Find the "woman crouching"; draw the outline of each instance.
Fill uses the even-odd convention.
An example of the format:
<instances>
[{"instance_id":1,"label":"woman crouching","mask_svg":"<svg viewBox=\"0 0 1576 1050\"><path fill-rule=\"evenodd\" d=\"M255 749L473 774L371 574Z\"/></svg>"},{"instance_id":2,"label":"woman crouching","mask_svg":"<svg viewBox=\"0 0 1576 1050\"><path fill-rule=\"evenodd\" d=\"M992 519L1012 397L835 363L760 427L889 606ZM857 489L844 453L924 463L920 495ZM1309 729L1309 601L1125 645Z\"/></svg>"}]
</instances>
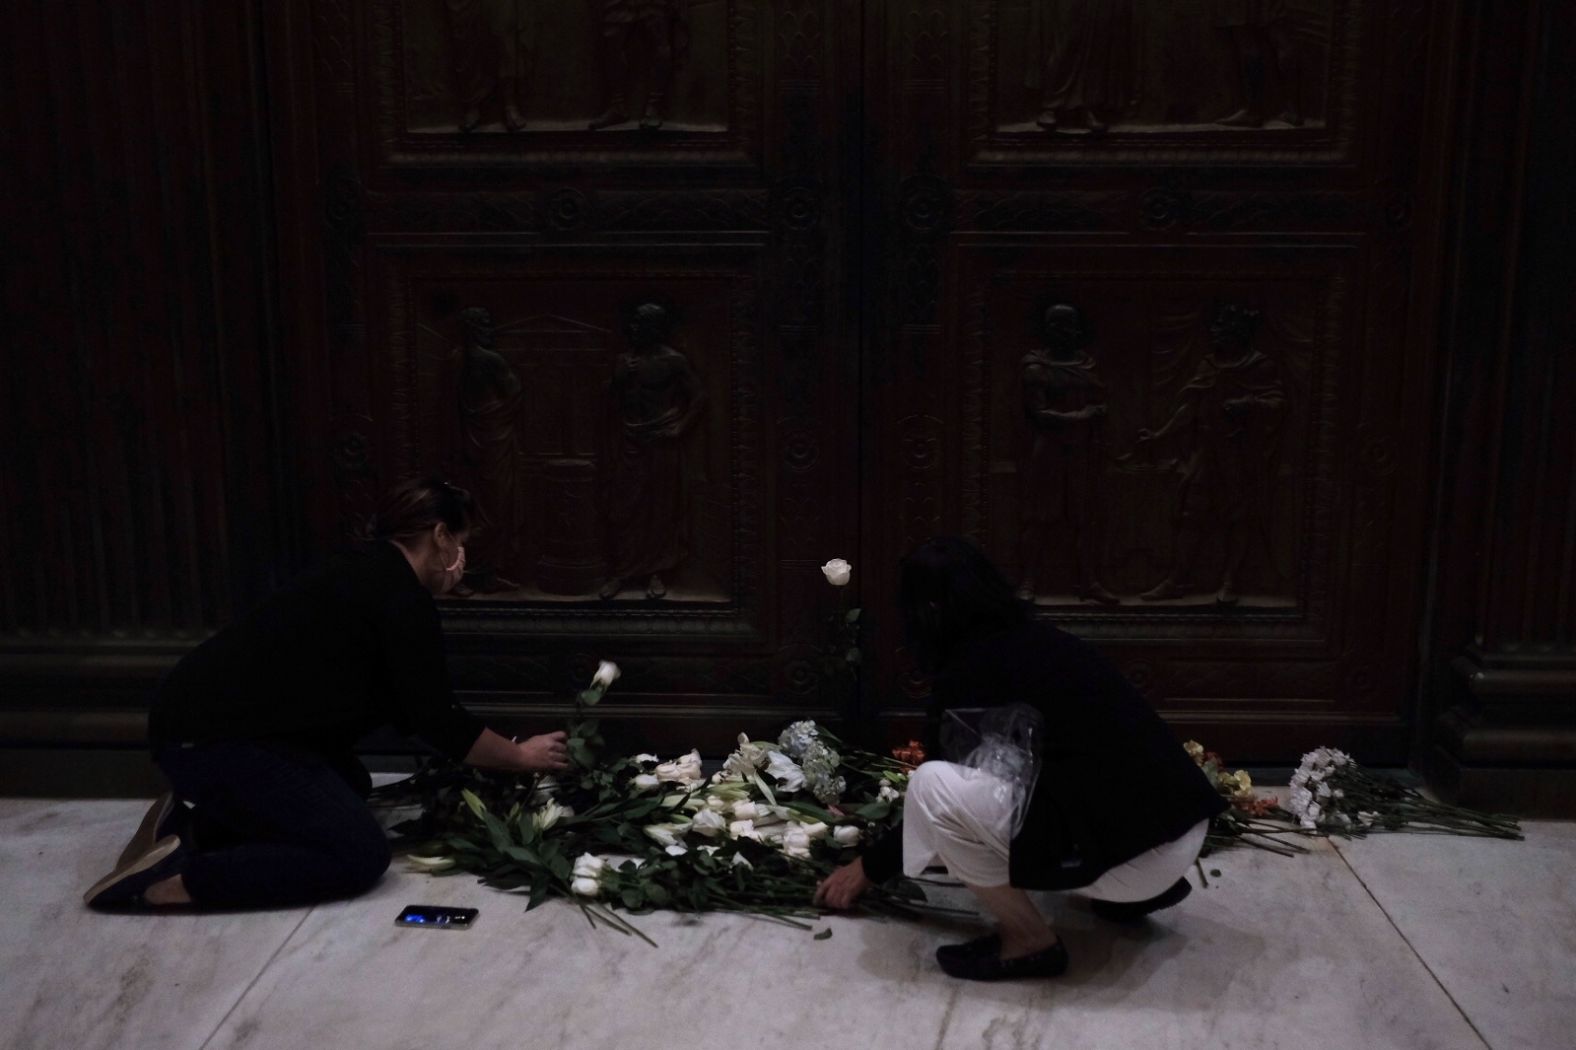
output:
<instances>
[{"instance_id":1,"label":"woman crouching","mask_svg":"<svg viewBox=\"0 0 1576 1050\"><path fill-rule=\"evenodd\" d=\"M899 595L909 645L923 669L934 674L926 753L938 754L943 724L987 726L1010 705L1022 705L1034 732L1017 737L1033 747L1015 763L926 761L910 778L902 825L869 846L859 858L833 872L818 888L816 902L838 909L850 907L867 888L902 873L913 877L938 862L965 885L997 921L997 933L937 950L938 963L952 977L980 980L1059 976L1069 964L1064 945L1024 890L1077 890L1090 898L1097 917L1128 922L1181 901L1191 889L1184 875L1199 854L1211 819L1227 806L1141 694L1101 655L1081 640L1033 619L1000 572L976 547L962 539L937 537L902 560Z\"/></svg>"}]
</instances>

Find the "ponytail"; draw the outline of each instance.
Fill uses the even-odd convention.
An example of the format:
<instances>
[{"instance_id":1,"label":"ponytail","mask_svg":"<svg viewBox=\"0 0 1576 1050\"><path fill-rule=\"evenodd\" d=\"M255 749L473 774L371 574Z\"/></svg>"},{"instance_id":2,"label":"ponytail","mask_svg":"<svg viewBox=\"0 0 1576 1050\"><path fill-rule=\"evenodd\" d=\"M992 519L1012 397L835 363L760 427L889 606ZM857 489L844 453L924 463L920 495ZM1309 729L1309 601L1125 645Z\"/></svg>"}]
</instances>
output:
<instances>
[{"instance_id":1,"label":"ponytail","mask_svg":"<svg viewBox=\"0 0 1576 1050\"><path fill-rule=\"evenodd\" d=\"M455 536L478 529L483 519L480 511L469 491L432 476L403 480L387 493L375 514L369 518L363 533L364 539L410 543L442 522Z\"/></svg>"}]
</instances>

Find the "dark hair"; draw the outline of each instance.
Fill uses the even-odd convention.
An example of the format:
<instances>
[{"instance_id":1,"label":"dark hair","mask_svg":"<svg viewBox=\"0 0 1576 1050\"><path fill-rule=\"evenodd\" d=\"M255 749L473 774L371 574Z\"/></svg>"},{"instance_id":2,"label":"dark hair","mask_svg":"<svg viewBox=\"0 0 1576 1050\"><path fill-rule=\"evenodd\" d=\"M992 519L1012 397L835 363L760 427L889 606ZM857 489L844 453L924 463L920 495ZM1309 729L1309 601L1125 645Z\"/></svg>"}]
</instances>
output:
<instances>
[{"instance_id":1,"label":"dark hair","mask_svg":"<svg viewBox=\"0 0 1576 1050\"><path fill-rule=\"evenodd\" d=\"M960 642L972 636L1017 625L1027 621L1029 612L998 569L975 544L963 538L946 536L930 539L903 558L900 564L899 599L907 643L921 669L932 672L945 663Z\"/></svg>"},{"instance_id":2,"label":"dark hair","mask_svg":"<svg viewBox=\"0 0 1576 1050\"><path fill-rule=\"evenodd\" d=\"M404 480L389 490L376 512L367 523L366 538L376 540L411 541L441 522L455 535L476 530L483 520L480 510L469 491L432 476Z\"/></svg>"}]
</instances>

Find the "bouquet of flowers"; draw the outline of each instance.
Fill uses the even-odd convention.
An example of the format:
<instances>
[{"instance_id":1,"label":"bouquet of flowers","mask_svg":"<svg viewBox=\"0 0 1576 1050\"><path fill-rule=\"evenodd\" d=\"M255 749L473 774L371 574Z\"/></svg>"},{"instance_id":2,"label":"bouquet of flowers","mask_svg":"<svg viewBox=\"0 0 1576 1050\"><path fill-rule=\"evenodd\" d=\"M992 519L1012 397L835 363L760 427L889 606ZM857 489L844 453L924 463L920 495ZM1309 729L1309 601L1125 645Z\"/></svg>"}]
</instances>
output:
<instances>
[{"instance_id":1,"label":"bouquet of flowers","mask_svg":"<svg viewBox=\"0 0 1576 1050\"><path fill-rule=\"evenodd\" d=\"M1182 746L1231 806L1211 822L1204 852L1244 844L1285 855L1306 852L1306 847L1285 839L1289 836L1327 837L1331 835L1357 837L1380 831L1419 831L1518 839L1523 838L1514 817L1479 812L1437 802L1395 779L1363 768L1343 751L1322 747L1305 754L1290 780L1285 807L1275 795L1260 795L1246 771L1229 772L1220 756L1191 739Z\"/></svg>"},{"instance_id":2,"label":"bouquet of flowers","mask_svg":"<svg viewBox=\"0 0 1576 1050\"><path fill-rule=\"evenodd\" d=\"M1522 839L1518 822L1511 816L1485 813L1433 801L1414 788L1364 769L1342 750L1321 747L1304 755L1290 782L1287 811L1303 830L1356 837L1379 831L1417 831L1512 839Z\"/></svg>"}]
</instances>

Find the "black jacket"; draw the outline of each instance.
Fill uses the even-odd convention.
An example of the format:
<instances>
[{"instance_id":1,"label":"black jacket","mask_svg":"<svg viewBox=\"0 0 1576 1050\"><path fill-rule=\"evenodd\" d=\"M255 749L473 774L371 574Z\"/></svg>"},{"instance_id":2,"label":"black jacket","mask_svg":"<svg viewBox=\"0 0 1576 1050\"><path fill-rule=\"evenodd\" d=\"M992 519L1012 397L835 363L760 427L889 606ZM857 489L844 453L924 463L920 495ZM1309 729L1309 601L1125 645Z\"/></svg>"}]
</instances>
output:
<instances>
[{"instance_id":1,"label":"black jacket","mask_svg":"<svg viewBox=\"0 0 1576 1050\"><path fill-rule=\"evenodd\" d=\"M1118 670L1089 644L1050 626L1031 622L963 642L947 662L934 684L927 755L940 758L936 727L947 708L985 708L1022 701L1035 707L1045 720L1041 772L1020 832L1010 843L1010 884L1025 889L1070 889L1089 884L1106 871L1186 832L1196 823L1224 811L1226 804L1181 746L1176 736ZM874 842L864 854L866 875L880 883L901 870L901 832L895 831Z\"/></svg>"},{"instance_id":2,"label":"black jacket","mask_svg":"<svg viewBox=\"0 0 1576 1050\"><path fill-rule=\"evenodd\" d=\"M448 674L439 618L433 596L422 586L401 551L391 543L373 543L334 555L321 568L289 585L188 653L167 676L150 711L150 735L154 744L245 739L334 758L347 756L354 741L385 724L419 737L451 757L461 760L482 732L483 724L455 702Z\"/></svg>"}]
</instances>

